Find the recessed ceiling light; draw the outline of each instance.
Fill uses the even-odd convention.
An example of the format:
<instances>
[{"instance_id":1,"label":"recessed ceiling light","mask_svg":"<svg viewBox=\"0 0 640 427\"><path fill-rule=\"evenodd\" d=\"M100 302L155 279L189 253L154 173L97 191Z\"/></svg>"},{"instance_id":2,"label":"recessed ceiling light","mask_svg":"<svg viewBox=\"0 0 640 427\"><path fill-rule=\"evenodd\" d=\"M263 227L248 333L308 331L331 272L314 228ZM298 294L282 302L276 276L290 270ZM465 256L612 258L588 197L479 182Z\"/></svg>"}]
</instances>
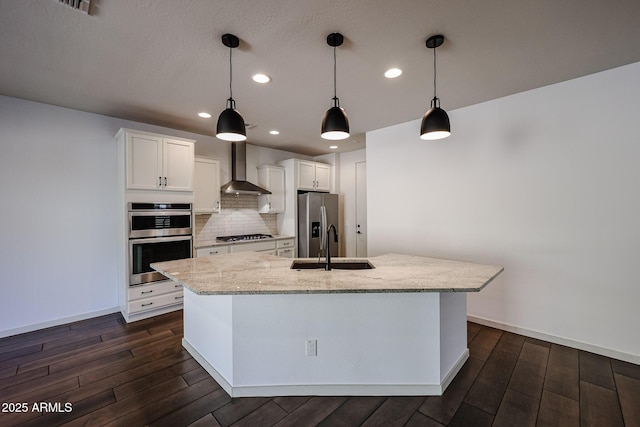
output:
<instances>
[{"instance_id":1,"label":"recessed ceiling light","mask_svg":"<svg viewBox=\"0 0 640 427\"><path fill-rule=\"evenodd\" d=\"M255 82L263 84L268 83L272 80L271 79L268 75L260 73L259 73L252 75L252 78Z\"/></svg>"},{"instance_id":2,"label":"recessed ceiling light","mask_svg":"<svg viewBox=\"0 0 640 427\"><path fill-rule=\"evenodd\" d=\"M398 68L392 68L385 71L384 76L387 78L394 78L398 77L402 74L402 70Z\"/></svg>"},{"instance_id":3,"label":"recessed ceiling light","mask_svg":"<svg viewBox=\"0 0 640 427\"><path fill-rule=\"evenodd\" d=\"M272 135L278 135L281 133L277 130L271 130L268 132Z\"/></svg>"},{"instance_id":4,"label":"recessed ceiling light","mask_svg":"<svg viewBox=\"0 0 640 427\"><path fill-rule=\"evenodd\" d=\"M332 145L328 147L331 149L336 149L339 147L336 145Z\"/></svg>"},{"instance_id":5,"label":"recessed ceiling light","mask_svg":"<svg viewBox=\"0 0 640 427\"><path fill-rule=\"evenodd\" d=\"M199 117L204 118L210 118L212 117L211 114L204 112L199 112L198 115Z\"/></svg>"}]
</instances>

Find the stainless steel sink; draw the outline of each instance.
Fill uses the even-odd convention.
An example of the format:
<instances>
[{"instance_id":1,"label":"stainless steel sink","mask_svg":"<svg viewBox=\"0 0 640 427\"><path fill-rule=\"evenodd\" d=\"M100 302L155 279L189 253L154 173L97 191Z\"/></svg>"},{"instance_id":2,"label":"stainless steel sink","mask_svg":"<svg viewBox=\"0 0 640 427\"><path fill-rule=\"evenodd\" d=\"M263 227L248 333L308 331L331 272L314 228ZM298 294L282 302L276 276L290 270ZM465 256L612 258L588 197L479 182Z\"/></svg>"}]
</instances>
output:
<instances>
[{"instance_id":1,"label":"stainless steel sink","mask_svg":"<svg viewBox=\"0 0 640 427\"><path fill-rule=\"evenodd\" d=\"M354 270L371 269L376 268L368 260L354 261L342 261L338 260L332 260L331 265L331 269L342 270ZM312 260L297 260L292 263L290 268L295 270L318 269L325 269L325 263Z\"/></svg>"}]
</instances>

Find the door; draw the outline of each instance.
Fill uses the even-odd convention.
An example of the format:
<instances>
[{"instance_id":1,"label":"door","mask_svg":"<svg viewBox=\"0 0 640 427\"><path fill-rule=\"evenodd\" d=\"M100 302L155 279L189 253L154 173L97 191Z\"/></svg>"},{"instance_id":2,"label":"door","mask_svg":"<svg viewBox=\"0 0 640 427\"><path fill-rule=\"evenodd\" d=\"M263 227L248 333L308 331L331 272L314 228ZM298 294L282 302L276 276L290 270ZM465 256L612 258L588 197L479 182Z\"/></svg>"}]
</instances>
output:
<instances>
[{"instance_id":1,"label":"door","mask_svg":"<svg viewBox=\"0 0 640 427\"><path fill-rule=\"evenodd\" d=\"M269 187L266 188L273 193L269 196L268 194L270 206L270 212L285 212L285 194L284 169L280 168L267 168Z\"/></svg>"},{"instance_id":2,"label":"door","mask_svg":"<svg viewBox=\"0 0 640 427\"><path fill-rule=\"evenodd\" d=\"M366 162L358 162L355 164L356 170L356 257L367 257L367 215L366 208L367 204L366 195Z\"/></svg>"},{"instance_id":3,"label":"door","mask_svg":"<svg viewBox=\"0 0 640 427\"><path fill-rule=\"evenodd\" d=\"M315 172L315 163L311 162L298 161L297 164L298 189L305 190L315 190L315 179L316 181Z\"/></svg>"},{"instance_id":4,"label":"door","mask_svg":"<svg viewBox=\"0 0 640 427\"><path fill-rule=\"evenodd\" d=\"M157 190L161 188L163 172L162 171L162 138L157 136L142 134L138 134L128 133L126 141L127 157L127 189L148 190Z\"/></svg>"},{"instance_id":5,"label":"door","mask_svg":"<svg viewBox=\"0 0 640 427\"><path fill-rule=\"evenodd\" d=\"M316 191L324 191L329 192L331 188L330 187L330 172L331 168L329 165L321 164L316 164L315 174L316 186Z\"/></svg>"},{"instance_id":6,"label":"door","mask_svg":"<svg viewBox=\"0 0 640 427\"><path fill-rule=\"evenodd\" d=\"M196 158L194 165L194 204L193 208L195 213L209 213L220 212L220 178L219 161L202 158Z\"/></svg>"},{"instance_id":7,"label":"door","mask_svg":"<svg viewBox=\"0 0 640 427\"><path fill-rule=\"evenodd\" d=\"M193 191L193 178L194 148L193 143L184 141L169 139L164 139L164 147L163 152L164 156L163 163L165 173L163 182L165 190L180 191Z\"/></svg>"}]
</instances>

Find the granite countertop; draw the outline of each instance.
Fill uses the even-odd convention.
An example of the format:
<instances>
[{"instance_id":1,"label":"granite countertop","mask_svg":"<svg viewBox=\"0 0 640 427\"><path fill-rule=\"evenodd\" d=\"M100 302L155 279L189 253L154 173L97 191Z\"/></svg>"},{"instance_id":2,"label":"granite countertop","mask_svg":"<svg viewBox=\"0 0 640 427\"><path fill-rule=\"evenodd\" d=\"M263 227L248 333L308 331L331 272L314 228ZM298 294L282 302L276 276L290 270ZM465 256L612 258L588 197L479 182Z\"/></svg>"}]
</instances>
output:
<instances>
[{"instance_id":1,"label":"granite countertop","mask_svg":"<svg viewBox=\"0 0 640 427\"><path fill-rule=\"evenodd\" d=\"M296 236L278 235L273 235L272 238L259 239L253 240L246 240L230 242L225 242L214 240L212 241L208 240L198 241L194 246L195 249L199 249L208 247L223 246L252 243L260 242L264 242L288 239L294 239Z\"/></svg>"},{"instance_id":2,"label":"granite countertop","mask_svg":"<svg viewBox=\"0 0 640 427\"><path fill-rule=\"evenodd\" d=\"M151 267L197 294L204 295L263 294L349 293L379 292L478 292L503 271L503 267L425 257L391 254L367 258L376 268L365 270L339 270L325 271L321 269L297 270L289 269L294 260L256 252L235 253L155 263ZM332 263L360 260L356 258L333 258Z\"/></svg>"}]
</instances>

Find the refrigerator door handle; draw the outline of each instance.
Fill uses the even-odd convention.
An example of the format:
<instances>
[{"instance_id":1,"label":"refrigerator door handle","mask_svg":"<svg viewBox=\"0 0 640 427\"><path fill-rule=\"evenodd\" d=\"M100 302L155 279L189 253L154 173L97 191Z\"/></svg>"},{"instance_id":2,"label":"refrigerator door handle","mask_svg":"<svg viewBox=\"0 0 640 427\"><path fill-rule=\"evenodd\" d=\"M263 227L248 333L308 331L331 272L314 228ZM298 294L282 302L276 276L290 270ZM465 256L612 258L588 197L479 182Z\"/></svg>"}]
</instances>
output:
<instances>
[{"instance_id":1,"label":"refrigerator door handle","mask_svg":"<svg viewBox=\"0 0 640 427\"><path fill-rule=\"evenodd\" d=\"M323 204L320 208L321 217L320 234L320 251L321 251L325 250L327 243L326 239L327 219L326 212L326 208Z\"/></svg>"}]
</instances>

